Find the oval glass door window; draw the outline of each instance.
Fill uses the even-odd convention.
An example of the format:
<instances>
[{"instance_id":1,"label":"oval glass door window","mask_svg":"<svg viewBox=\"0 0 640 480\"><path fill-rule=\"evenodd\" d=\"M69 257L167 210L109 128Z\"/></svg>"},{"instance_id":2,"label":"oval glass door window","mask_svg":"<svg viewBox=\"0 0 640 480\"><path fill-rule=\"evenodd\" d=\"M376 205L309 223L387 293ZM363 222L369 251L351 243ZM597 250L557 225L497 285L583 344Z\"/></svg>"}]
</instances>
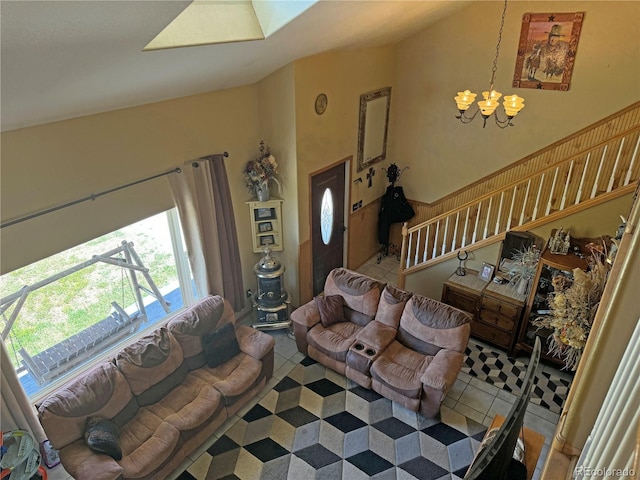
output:
<instances>
[{"instance_id":1,"label":"oval glass door window","mask_svg":"<svg viewBox=\"0 0 640 480\"><path fill-rule=\"evenodd\" d=\"M325 245L329 244L332 235L334 215L334 204L332 194L329 188L326 188L323 194L321 205L320 219L321 233L322 240Z\"/></svg>"}]
</instances>

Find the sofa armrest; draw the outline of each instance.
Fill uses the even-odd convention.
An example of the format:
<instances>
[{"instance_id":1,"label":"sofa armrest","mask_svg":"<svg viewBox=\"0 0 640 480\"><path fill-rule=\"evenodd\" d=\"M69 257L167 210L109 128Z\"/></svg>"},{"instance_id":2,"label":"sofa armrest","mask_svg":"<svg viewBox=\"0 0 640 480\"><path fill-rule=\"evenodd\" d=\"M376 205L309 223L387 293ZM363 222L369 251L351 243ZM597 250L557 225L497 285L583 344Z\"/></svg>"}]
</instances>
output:
<instances>
[{"instance_id":1,"label":"sofa armrest","mask_svg":"<svg viewBox=\"0 0 640 480\"><path fill-rule=\"evenodd\" d=\"M452 350L441 349L433 358L421 378L421 384L434 388L443 392L443 396L447 393L454 383L462 367L464 356L463 354Z\"/></svg>"},{"instance_id":2,"label":"sofa armrest","mask_svg":"<svg viewBox=\"0 0 640 480\"><path fill-rule=\"evenodd\" d=\"M356 340L361 342L370 347L373 347L379 353L382 351L395 340L397 331L396 329L379 321L371 321L357 333Z\"/></svg>"},{"instance_id":3,"label":"sofa armrest","mask_svg":"<svg viewBox=\"0 0 640 480\"><path fill-rule=\"evenodd\" d=\"M290 317L293 322L298 325L305 326L308 331L316 324L320 322L320 315L314 300L313 300L303 305L292 312Z\"/></svg>"},{"instance_id":4,"label":"sofa armrest","mask_svg":"<svg viewBox=\"0 0 640 480\"><path fill-rule=\"evenodd\" d=\"M320 315L314 300L312 300L293 311L290 316L293 326L296 343L298 350L306 356L308 353L307 332L316 325L320 323Z\"/></svg>"},{"instance_id":5,"label":"sofa armrest","mask_svg":"<svg viewBox=\"0 0 640 480\"><path fill-rule=\"evenodd\" d=\"M273 337L263 332L244 325L236 325L236 334L240 350L244 353L258 360L260 360L264 358L266 354L274 348L275 342Z\"/></svg>"},{"instance_id":6,"label":"sofa armrest","mask_svg":"<svg viewBox=\"0 0 640 480\"><path fill-rule=\"evenodd\" d=\"M115 480L122 479L123 469L116 460L105 454L98 454L86 446L83 439L74 442L66 446L59 451L60 459L63 467L72 477L78 480Z\"/></svg>"}]
</instances>

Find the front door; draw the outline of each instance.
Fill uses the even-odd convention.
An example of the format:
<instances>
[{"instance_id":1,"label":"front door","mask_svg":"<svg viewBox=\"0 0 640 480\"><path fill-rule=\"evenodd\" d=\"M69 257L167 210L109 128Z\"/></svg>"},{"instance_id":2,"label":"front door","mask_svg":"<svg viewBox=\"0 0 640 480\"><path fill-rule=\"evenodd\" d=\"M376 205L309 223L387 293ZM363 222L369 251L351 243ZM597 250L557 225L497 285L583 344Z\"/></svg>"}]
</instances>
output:
<instances>
[{"instance_id":1,"label":"front door","mask_svg":"<svg viewBox=\"0 0 640 480\"><path fill-rule=\"evenodd\" d=\"M332 269L343 265L344 243L344 233L345 163L341 163L329 169L312 176L311 181L311 227L313 270L313 292L314 296L322 292L327 275Z\"/></svg>"}]
</instances>

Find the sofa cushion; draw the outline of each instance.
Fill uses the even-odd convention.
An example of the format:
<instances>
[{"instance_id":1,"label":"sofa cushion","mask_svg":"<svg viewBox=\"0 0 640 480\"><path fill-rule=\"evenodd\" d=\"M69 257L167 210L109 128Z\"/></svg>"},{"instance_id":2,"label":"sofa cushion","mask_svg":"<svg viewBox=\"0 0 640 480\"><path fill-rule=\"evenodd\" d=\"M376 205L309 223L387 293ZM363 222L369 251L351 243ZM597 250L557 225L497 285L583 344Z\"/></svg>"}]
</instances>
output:
<instances>
[{"instance_id":1,"label":"sofa cushion","mask_svg":"<svg viewBox=\"0 0 640 480\"><path fill-rule=\"evenodd\" d=\"M114 422L100 417L89 417L87 421L84 438L87 445L90 449L98 453L103 453L110 456L116 460L122 459L122 452L119 443L119 428Z\"/></svg>"},{"instance_id":2,"label":"sofa cushion","mask_svg":"<svg viewBox=\"0 0 640 480\"><path fill-rule=\"evenodd\" d=\"M125 422L137 413L138 407L128 383L122 373L110 362L104 362L77 378L48 397L38 406L39 419L53 447L58 450L80 438L83 442L87 418L93 416L109 419L121 416L126 412Z\"/></svg>"},{"instance_id":3,"label":"sofa cushion","mask_svg":"<svg viewBox=\"0 0 640 480\"><path fill-rule=\"evenodd\" d=\"M350 322L337 323L325 328L320 324L315 325L307 334L307 338L308 344L312 346L322 353L331 358L340 362L346 362L346 356L349 349L355 340L362 327Z\"/></svg>"},{"instance_id":4,"label":"sofa cushion","mask_svg":"<svg viewBox=\"0 0 640 480\"><path fill-rule=\"evenodd\" d=\"M180 432L172 425L164 421L146 408L142 408L134 418L121 429L120 440L123 456L119 462L123 469L123 478L143 478L156 470L168 459L177 454L184 458L185 453L178 450L181 444Z\"/></svg>"},{"instance_id":5,"label":"sofa cushion","mask_svg":"<svg viewBox=\"0 0 640 480\"><path fill-rule=\"evenodd\" d=\"M397 329L399 325L401 316L406 304L413 294L390 285L386 285L381 295L377 311L375 316L375 320L383 323Z\"/></svg>"},{"instance_id":6,"label":"sofa cushion","mask_svg":"<svg viewBox=\"0 0 640 480\"><path fill-rule=\"evenodd\" d=\"M214 368L205 367L191 372L192 375L213 386L223 397L225 406L231 406L241 397L261 380L262 362L244 353L240 353L227 362Z\"/></svg>"},{"instance_id":7,"label":"sofa cushion","mask_svg":"<svg viewBox=\"0 0 640 480\"><path fill-rule=\"evenodd\" d=\"M434 355L443 348L463 353L467 345L469 336L471 315L450 306L420 295L413 295L406 304L401 317L397 336L397 340L404 345L425 355Z\"/></svg>"},{"instance_id":8,"label":"sofa cushion","mask_svg":"<svg viewBox=\"0 0 640 480\"><path fill-rule=\"evenodd\" d=\"M378 281L370 277L360 274L344 268L338 268L331 271L325 282L324 293L325 296L340 295L344 298L345 305L354 311L362 313L372 319L375 315L378 305L381 293L384 288L385 284ZM347 317L347 320L352 320Z\"/></svg>"},{"instance_id":9,"label":"sofa cushion","mask_svg":"<svg viewBox=\"0 0 640 480\"><path fill-rule=\"evenodd\" d=\"M208 296L189 309L173 318L166 326L181 345L188 370L199 368L206 364L203 352L201 339L202 335L218 328L227 323L235 323L234 312L229 302L219 296Z\"/></svg>"},{"instance_id":10,"label":"sofa cushion","mask_svg":"<svg viewBox=\"0 0 640 480\"><path fill-rule=\"evenodd\" d=\"M430 357L421 354L404 346L397 341L393 341L380 355L373 363L371 367L371 376L382 384L406 397L417 399L421 397L422 387L421 378L429 363Z\"/></svg>"},{"instance_id":11,"label":"sofa cushion","mask_svg":"<svg viewBox=\"0 0 640 480\"><path fill-rule=\"evenodd\" d=\"M229 360L236 355L240 353L240 350L233 323L228 323L223 326L211 332L205 333L202 337L202 346L206 362L208 367L215 367Z\"/></svg>"},{"instance_id":12,"label":"sofa cushion","mask_svg":"<svg viewBox=\"0 0 640 480\"><path fill-rule=\"evenodd\" d=\"M211 420L223 407L221 394L211 385L207 384L190 373L182 383L153 405L148 405L146 409L172 425L180 431L192 430Z\"/></svg>"},{"instance_id":13,"label":"sofa cushion","mask_svg":"<svg viewBox=\"0 0 640 480\"><path fill-rule=\"evenodd\" d=\"M319 296L314 299L320 315L320 321L325 328L333 324L346 321L344 313L344 298L340 295L331 295L329 296Z\"/></svg>"},{"instance_id":14,"label":"sofa cushion","mask_svg":"<svg viewBox=\"0 0 640 480\"><path fill-rule=\"evenodd\" d=\"M116 364L124 375L139 405L143 406L155 403L165 396L186 378L187 370L180 345L164 326L143 337L133 344L127 347L116 356Z\"/></svg>"}]
</instances>

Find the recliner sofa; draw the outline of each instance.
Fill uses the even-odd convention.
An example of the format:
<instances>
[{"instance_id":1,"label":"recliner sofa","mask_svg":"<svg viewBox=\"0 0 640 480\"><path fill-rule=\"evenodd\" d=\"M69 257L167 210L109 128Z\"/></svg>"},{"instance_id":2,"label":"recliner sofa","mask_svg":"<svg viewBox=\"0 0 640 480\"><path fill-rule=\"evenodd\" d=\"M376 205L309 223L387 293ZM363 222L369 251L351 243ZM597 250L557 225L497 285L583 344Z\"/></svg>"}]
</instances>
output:
<instances>
[{"instance_id":1,"label":"recliner sofa","mask_svg":"<svg viewBox=\"0 0 640 480\"><path fill-rule=\"evenodd\" d=\"M297 309L291 314L296 342L299 351L363 386L377 392L385 397L427 417L438 416L442 401L453 384L462 366L465 351L470 335L470 314L429 298L402 290L369 277L343 268L336 268L326 278L323 297L318 297ZM330 308L328 304L337 304L342 306Z\"/></svg>"},{"instance_id":2,"label":"recliner sofa","mask_svg":"<svg viewBox=\"0 0 640 480\"><path fill-rule=\"evenodd\" d=\"M39 419L53 447L59 450L60 458L65 470L77 480L154 479L164 478L178 467L186 457L205 442L224 421L236 412L259 392L273 373L275 340L269 335L249 327L236 325L233 310L228 302L219 296L209 296L121 351L113 358L100 364L44 399L38 407ZM90 449L85 440L86 421L93 418L105 419L116 425L120 433L118 443L123 457L119 460ZM202 338L229 323L233 325L237 345L227 354L232 357L217 366L209 367Z\"/></svg>"}]
</instances>

